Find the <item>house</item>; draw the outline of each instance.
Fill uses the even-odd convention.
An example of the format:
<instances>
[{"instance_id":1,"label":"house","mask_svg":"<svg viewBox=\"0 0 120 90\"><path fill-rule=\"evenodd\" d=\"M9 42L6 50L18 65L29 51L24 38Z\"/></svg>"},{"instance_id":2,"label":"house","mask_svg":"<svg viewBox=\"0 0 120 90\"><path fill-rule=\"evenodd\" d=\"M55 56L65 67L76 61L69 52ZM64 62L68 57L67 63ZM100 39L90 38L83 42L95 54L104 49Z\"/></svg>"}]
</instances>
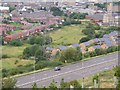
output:
<instances>
[{"instance_id":1,"label":"house","mask_svg":"<svg viewBox=\"0 0 120 90\"><path fill-rule=\"evenodd\" d=\"M21 26L20 29L25 30L29 29L33 26L29 25L23 25L25 26Z\"/></svg>"},{"instance_id":2,"label":"house","mask_svg":"<svg viewBox=\"0 0 120 90\"><path fill-rule=\"evenodd\" d=\"M107 49L109 47L105 44L104 44L100 46L102 47L100 48L104 49Z\"/></svg>"},{"instance_id":3,"label":"house","mask_svg":"<svg viewBox=\"0 0 120 90\"><path fill-rule=\"evenodd\" d=\"M79 47L79 44L73 44L68 47L73 47L74 48Z\"/></svg>"},{"instance_id":4,"label":"house","mask_svg":"<svg viewBox=\"0 0 120 90\"><path fill-rule=\"evenodd\" d=\"M92 47L95 49L101 49L101 45L96 45Z\"/></svg>"},{"instance_id":5,"label":"house","mask_svg":"<svg viewBox=\"0 0 120 90\"><path fill-rule=\"evenodd\" d=\"M0 6L0 12L4 13L9 12L9 7Z\"/></svg>"},{"instance_id":6,"label":"house","mask_svg":"<svg viewBox=\"0 0 120 90\"><path fill-rule=\"evenodd\" d=\"M21 24L26 25L30 25L32 24L26 21L20 21Z\"/></svg>"},{"instance_id":7,"label":"house","mask_svg":"<svg viewBox=\"0 0 120 90\"><path fill-rule=\"evenodd\" d=\"M91 47L88 48L88 52L92 52L95 51L95 48L91 46Z\"/></svg>"},{"instance_id":8,"label":"house","mask_svg":"<svg viewBox=\"0 0 120 90\"><path fill-rule=\"evenodd\" d=\"M4 28L4 31L8 32L9 31L13 31L17 28L15 26L7 24L0 24L0 27Z\"/></svg>"},{"instance_id":9,"label":"house","mask_svg":"<svg viewBox=\"0 0 120 90\"><path fill-rule=\"evenodd\" d=\"M81 47L82 48L80 48L82 53L86 53L86 50L85 49Z\"/></svg>"},{"instance_id":10,"label":"house","mask_svg":"<svg viewBox=\"0 0 120 90\"><path fill-rule=\"evenodd\" d=\"M53 57L61 50L57 49L53 49L51 53L51 56Z\"/></svg>"},{"instance_id":11,"label":"house","mask_svg":"<svg viewBox=\"0 0 120 90\"><path fill-rule=\"evenodd\" d=\"M47 52L48 51L52 51L54 49L50 47L46 47Z\"/></svg>"},{"instance_id":12,"label":"house","mask_svg":"<svg viewBox=\"0 0 120 90\"><path fill-rule=\"evenodd\" d=\"M92 42L88 41L86 42L84 42L84 44L86 47L92 44Z\"/></svg>"},{"instance_id":13,"label":"house","mask_svg":"<svg viewBox=\"0 0 120 90\"><path fill-rule=\"evenodd\" d=\"M103 18L104 14L102 13L96 13L98 14L91 15L87 15L86 18L87 19L94 21L96 23L101 22L102 23L103 22Z\"/></svg>"},{"instance_id":14,"label":"house","mask_svg":"<svg viewBox=\"0 0 120 90\"><path fill-rule=\"evenodd\" d=\"M107 38L104 43L109 47L113 46L113 43L111 39L109 38Z\"/></svg>"},{"instance_id":15,"label":"house","mask_svg":"<svg viewBox=\"0 0 120 90\"><path fill-rule=\"evenodd\" d=\"M59 46L59 49L62 51L67 49L69 47L65 46Z\"/></svg>"},{"instance_id":16,"label":"house","mask_svg":"<svg viewBox=\"0 0 120 90\"><path fill-rule=\"evenodd\" d=\"M11 20L15 22L19 22L23 19L20 17L12 17Z\"/></svg>"}]
</instances>

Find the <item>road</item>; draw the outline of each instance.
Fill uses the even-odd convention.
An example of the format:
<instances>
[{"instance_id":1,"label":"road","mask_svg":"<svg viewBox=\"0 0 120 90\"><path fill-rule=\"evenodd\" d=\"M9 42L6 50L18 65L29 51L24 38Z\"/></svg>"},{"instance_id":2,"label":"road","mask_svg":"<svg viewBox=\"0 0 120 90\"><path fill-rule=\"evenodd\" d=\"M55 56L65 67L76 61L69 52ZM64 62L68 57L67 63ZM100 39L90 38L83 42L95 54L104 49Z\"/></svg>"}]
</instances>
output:
<instances>
[{"instance_id":1,"label":"road","mask_svg":"<svg viewBox=\"0 0 120 90\"><path fill-rule=\"evenodd\" d=\"M66 66L62 67L61 70L62 71L55 71L52 69L53 70L49 70L45 71L32 74L16 78L17 80L16 86L20 88L31 88L33 83L36 82L39 87L42 86L48 86L53 80L54 79L57 83L57 85L59 85L62 78L67 82L73 80L77 80L84 77L94 74L107 70L111 69L118 64L118 53L116 52L117 53L109 54L104 56L93 58L89 60L83 62L79 62L79 63Z\"/></svg>"}]
</instances>

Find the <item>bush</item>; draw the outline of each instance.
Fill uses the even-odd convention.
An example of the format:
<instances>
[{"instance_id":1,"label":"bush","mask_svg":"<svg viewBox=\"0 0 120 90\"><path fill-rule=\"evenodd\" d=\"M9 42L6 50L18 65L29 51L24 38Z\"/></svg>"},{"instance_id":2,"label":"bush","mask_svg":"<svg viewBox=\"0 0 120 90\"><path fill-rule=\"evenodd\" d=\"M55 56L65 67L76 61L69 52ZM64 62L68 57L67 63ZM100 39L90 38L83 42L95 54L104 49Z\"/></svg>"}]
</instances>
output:
<instances>
[{"instance_id":1,"label":"bush","mask_svg":"<svg viewBox=\"0 0 120 90\"><path fill-rule=\"evenodd\" d=\"M14 46L22 46L23 44L23 42L21 40L17 39L11 41L10 40L9 45Z\"/></svg>"},{"instance_id":2,"label":"bush","mask_svg":"<svg viewBox=\"0 0 120 90\"><path fill-rule=\"evenodd\" d=\"M6 54L4 54L3 53L2 58L8 58L10 57Z\"/></svg>"},{"instance_id":3,"label":"bush","mask_svg":"<svg viewBox=\"0 0 120 90\"><path fill-rule=\"evenodd\" d=\"M84 37L80 39L79 42L80 43L86 42L90 40L90 38L88 37Z\"/></svg>"},{"instance_id":4,"label":"bush","mask_svg":"<svg viewBox=\"0 0 120 90\"><path fill-rule=\"evenodd\" d=\"M59 61L40 61L36 63L35 68L37 70L49 67L54 67L62 65L63 63Z\"/></svg>"}]
</instances>

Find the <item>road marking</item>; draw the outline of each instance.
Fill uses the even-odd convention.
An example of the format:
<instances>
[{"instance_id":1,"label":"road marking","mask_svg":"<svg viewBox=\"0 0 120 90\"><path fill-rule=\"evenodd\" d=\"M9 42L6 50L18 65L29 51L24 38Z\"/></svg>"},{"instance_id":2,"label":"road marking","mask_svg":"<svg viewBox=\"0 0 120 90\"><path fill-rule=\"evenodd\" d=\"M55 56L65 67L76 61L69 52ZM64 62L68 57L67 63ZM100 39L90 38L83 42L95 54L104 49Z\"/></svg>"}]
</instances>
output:
<instances>
[{"instance_id":1,"label":"road marking","mask_svg":"<svg viewBox=\"0 0 120 90\"><path fill-rule=\"evenodd\" d=\"M106 63L114 61L118 61L115 59L107 61L106 61L99 63L95 64L85 67L80 68L66 72L55 75L41 79L35 81L29 82L19 85L16 86L18 87L28 85L28 84L41 81L52 78L62 75L64 75L72 72L79 71L79 70L91 67L95 66Z\"/></svg>"}]
</instances>

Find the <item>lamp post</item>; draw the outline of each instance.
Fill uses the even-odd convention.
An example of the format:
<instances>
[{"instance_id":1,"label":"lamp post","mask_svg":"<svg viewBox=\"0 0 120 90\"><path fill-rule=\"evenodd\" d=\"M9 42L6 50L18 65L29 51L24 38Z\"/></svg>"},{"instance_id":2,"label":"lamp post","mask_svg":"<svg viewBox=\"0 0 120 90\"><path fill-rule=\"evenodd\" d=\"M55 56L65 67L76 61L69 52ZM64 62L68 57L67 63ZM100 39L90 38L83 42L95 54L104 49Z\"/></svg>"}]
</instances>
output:
<instances>
[{"instance_id":1,"label":"lamp post","mask_svg":"<svg viewBox=\"0 0 120 90\"><path fill-rule=\"evenodd\" d=\"M82 53L82 69L84 65L83 59L84 61L84 55ZM84 78L83 76L82 83L82 88L84 88Z\"/></svg>"}]
</instances>

